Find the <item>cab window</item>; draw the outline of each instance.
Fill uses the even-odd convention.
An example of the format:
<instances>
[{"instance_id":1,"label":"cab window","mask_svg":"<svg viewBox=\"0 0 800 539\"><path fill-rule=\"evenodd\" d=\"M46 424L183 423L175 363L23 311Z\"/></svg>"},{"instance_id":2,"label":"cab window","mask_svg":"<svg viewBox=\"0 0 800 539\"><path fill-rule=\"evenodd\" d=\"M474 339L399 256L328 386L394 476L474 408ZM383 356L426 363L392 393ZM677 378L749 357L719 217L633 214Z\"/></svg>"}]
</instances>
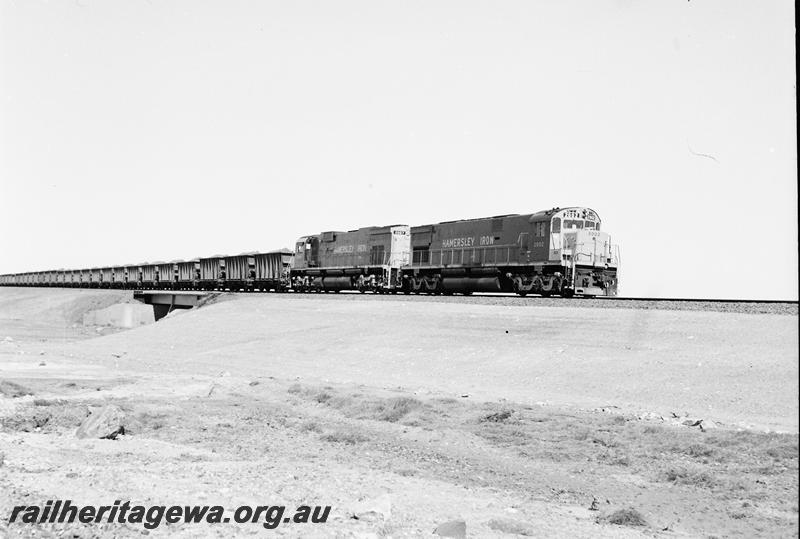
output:
<instances>
[{"instance_id":1,"label":"cab window","mask_svg":"<svg viewBox=\"0 0 800 539\"><path fill-rule=\"evenodd\" d=\"M560 233L561 231L561 219L557 217L552 219L552 225L552 229L551 229L553 233Z\"/></svg>"},{"instance_id":2,"label":"cab window","mask_svg":"<svg viewBox=\"0 0 800 539\"><path fill-rule=\"evenodd\" d=\"M564 225L565 229L582 229L583 227L583 220L574 220L568 219L564 221Z\"/></svg>"}]
</instances>

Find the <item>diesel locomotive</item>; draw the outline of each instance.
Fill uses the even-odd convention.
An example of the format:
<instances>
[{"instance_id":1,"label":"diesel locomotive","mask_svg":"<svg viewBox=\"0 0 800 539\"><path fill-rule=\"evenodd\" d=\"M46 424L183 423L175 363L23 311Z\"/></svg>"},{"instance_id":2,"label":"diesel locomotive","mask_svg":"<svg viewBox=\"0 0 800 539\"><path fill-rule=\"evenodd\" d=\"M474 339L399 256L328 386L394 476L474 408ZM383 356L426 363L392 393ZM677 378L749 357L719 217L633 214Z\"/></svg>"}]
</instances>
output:
<instances>
[{"instance_id":1,"label":"diesel locomotive","mask_svg":"<svg viewBox=\"0 0 800 539\"><path fill-rule=\"evenodd\" d=\"M619 249L601 227L601 220L596 212L586 206L553 209L531 214L516 214L415 226L401 224L344 231L328 231L299 238L293 249L231 256L218 255L187 261L160 262L86 269L23 273L0 276L0 285L147 289L336 292L343 290L380 293L469 294L476 292L513 292L523 296L529 294L571 296L616 296L618 283Z\"/></svg>"},{"instance_id":2,"label":"diesel locomotive","mask_svg":"<svg viewBox=\"0 0 800 539\"><path fill-rule=\"evenodd\" d=\"M333 231L302 237L295 244L291 283L293 289L303 291L348 290L438 294L484 292L514 292L523 296L529 294L549 295L616 296L618 281L619 252L608 234L601 230L601 219L590 207L553 208L533 214L515 214L410 227L406 225L364 228L347 232Z\"/></svg>"}]
</instances>

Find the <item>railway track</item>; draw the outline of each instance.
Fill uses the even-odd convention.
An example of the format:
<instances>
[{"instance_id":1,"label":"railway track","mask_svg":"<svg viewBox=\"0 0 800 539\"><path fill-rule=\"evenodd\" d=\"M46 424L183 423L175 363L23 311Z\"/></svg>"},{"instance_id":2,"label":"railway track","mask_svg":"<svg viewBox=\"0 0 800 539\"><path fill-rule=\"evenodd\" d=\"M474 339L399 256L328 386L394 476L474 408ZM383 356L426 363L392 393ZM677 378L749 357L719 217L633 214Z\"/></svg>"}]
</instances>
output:
<instances>
[{"instance_id":1,"label":"railway track","mask_svg":"<svg viewBox=\"0 0 800 539\"><path fill-rule=\"evenodd\" d=\"M794 300L699 299L693 298L612 297L599 297L593 298L575 297L571 298L530 296L522 297L512 293L477 293L470 295L386 294L360 293L356 291L342 291L338 293L305 293L283 292L280 296L300 299L328 298L332 300L397 301L421 301L491 305L545 307L615 308L696 311L736 312L759 314L777 314L798 315L798 301ZM233 292L225 290L208 291L206 292L221 294L234 294L244 296L260 295L260 292ZM150 290L146 291L135 291L136 294L169 294L182 292L166 290ZM186 291L186 294L197 293Z\"/></svg>"},{"instance_id":2,"label":"railway track","mask_svg":"<svg viewBox=\"0 0 800 539\"><path fill-rule=\"evenodd\" d=\"M685 298L638 298L624 297L572 298L529 296L521 297L515 294L488 293L468 295L395 295L343 293L341 294L292 294L292 297L304 298L325 297L356 300L360 299L425 301L490 305L542 307L613 308L653 310L733 312L757 314L775 314L798 315L798 301L786 300L699 299Z\"/></svg>"},{"instance_id":3,"label":"railway track","mask_svg":"<svg viewBox=\"0 0 800 539\"><path fill-rule=\"evenodd\" d=\"M748 299L709 299L687 298L666 298L644 297L628 297L618 296L616 297L604 297L593 298L608 301L638 301L661 302L692 302L715 303L740 303L755 304L798 305L798 300L770 300Z\"/></svg>"},{"instance_id":4,"label":"railway track","mask_svg":"<svg viewBox=\"0 0 800 539\"><path fill-rule=\"evenodd\" d=\"M300 299L327 298L345 300L403 301L421 301L513 306L549 307L613 308L697 311L734 312L762 314L775 314L798 315L798 301L794 300L670 298L617 296L613 297L546 297L530 295L524 297L511 293L475 293L470 295L392 294L378 294L344 290L338 293L316 292L297 293L293 292L278 293L283 297L288 297ZM211 293L247 296L260 295L262 291L198 290L172 290L166 289L154 290L128 289L136 296L164 294L169 295L203 295ZM117 289L95 288L90 290L119 290Z\"/></svg>"}]
</instances>

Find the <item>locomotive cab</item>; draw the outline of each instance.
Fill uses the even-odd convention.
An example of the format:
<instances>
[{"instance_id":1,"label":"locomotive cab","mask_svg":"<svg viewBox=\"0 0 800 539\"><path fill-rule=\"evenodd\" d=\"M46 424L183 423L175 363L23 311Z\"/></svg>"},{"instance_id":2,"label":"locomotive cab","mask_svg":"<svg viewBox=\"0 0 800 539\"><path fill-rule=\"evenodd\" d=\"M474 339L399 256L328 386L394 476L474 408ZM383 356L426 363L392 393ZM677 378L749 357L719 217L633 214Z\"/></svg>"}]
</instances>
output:
<instances>
[{"instance_id":1,"label":"locomotive cab","mask_svg":"<svg viewBox=\"0 0 800 539\"><path fill-rule=\"evenodd\" d=\"M586 296L594 296L598 295L611 296L616 295L617 287L617 269L619 262L618 246L612 244L610 235L601 230L601 221L597 213L588 208L567 208L552 214L550 225L551 237L549 259L553 262L559 262L565 267L572 292Z\"/></svg>"},{"instance_id":2,"label":"locomotive cab","mask_svg":"<svg viewBox=\"0 0 800 539\"><path fill-rule=\"evenodd\" d=\"M298 269L317 267L318 263L317 259L319 248L319 236L303 236L298 239L295 245L293 264L293 268Z\"/></svg>"}]
</instances>

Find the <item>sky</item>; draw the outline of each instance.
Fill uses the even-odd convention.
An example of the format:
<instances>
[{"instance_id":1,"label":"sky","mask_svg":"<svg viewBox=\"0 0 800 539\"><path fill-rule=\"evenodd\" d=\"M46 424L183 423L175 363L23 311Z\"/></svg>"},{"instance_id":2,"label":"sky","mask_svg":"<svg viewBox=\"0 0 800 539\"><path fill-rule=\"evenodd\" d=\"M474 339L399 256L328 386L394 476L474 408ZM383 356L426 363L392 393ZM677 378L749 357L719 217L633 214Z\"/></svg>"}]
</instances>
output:
<instances>
[{"instance_id":1,"label":"sky","mask_svg":"<svg viewBox=\"0 0 800 539\"><path fill-rule=\"evenodd\" d=\"M400 223L413 225L572 206L593 207L621 250L620 295L629 296L777 299L798 299L795 30L793 2L713 0L591 1L310 1L86 0L42 1L0 0L0 273L98 266L289 248L300 235Z\"/></svg>"}]
</instances>

